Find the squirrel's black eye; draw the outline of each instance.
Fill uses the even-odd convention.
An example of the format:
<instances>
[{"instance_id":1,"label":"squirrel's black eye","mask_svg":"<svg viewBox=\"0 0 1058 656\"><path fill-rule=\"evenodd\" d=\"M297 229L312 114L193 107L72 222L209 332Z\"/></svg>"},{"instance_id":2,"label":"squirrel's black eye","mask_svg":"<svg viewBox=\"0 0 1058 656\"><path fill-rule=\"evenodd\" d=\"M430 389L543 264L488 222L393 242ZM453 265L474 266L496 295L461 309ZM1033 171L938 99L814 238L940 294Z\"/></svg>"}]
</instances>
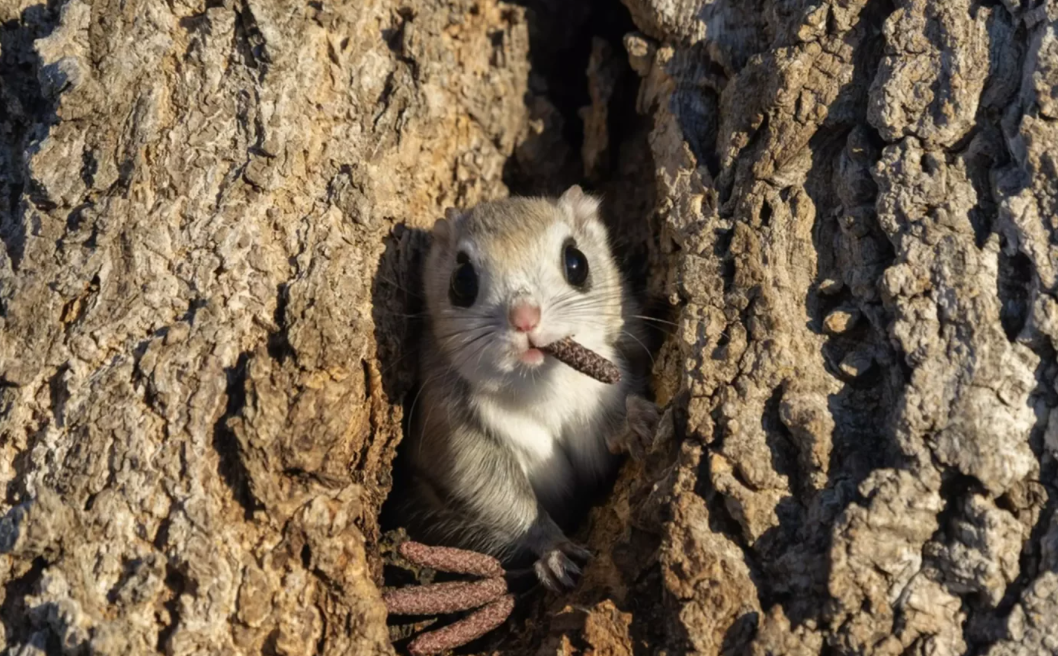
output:
<instances>
[{"instance_id":1,"label":"squirrel's black eye","mask_svg":"<svg viewBox=\"0 0 1058 656\"><path fill-rule=\"evenodd\" d=\"M457 257L457 266L450 279L449 297L450 301L454 306L467 308L473 305L478 293L478 278L473 265L465 253L459 253Z\"/></svg>"},{"instance_id":2,"label":"squirrel's black eye","mask_svg":"<svg viewBox=\"0 0 1058 656\"><path fill-rule=\"evenodd\" d=\"M565 244L563 251L563 259L565 276L570 285L579 288L585 288L588 278L589 268L587 258L576 246L574 242L570 241Z\"/></svg>"}]
</instances>

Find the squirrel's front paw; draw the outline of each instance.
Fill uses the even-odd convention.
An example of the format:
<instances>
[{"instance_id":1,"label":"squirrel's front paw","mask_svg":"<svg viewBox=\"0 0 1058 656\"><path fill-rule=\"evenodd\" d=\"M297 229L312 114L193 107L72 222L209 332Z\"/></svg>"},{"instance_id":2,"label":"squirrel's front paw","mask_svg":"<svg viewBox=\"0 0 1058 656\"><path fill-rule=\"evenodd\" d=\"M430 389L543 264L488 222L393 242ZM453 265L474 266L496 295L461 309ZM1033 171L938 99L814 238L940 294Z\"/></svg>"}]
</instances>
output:
<instances>
[{"instance_id":1,"label":"squirrel's front paw","mask_svg":"<svg viewBox=\"0 0 1058 656\"><path fill-rule=\"evenodd\" d=\"M590 559L591 553L586 549L569 541L564 541L545 552L541 556L534 564L534 570L541 583L550 590L557 592L574 587L581 573L581 569L574 559L584 562Z\"/></svg>"},{"instance_id":2,"label":"squirrel's front paw","mask_svg":"<svg viewBox=\"0 0 1058 656\"><path fill-rule=\"evenodd\" d=\"M626 428L608 441L608 446L611 452L617 453L628 452L634 459L642 461L653 448L654 440L660 419L660 411L657 405L640 396L629 395L626 399Z\"/></svg>"}]
</instances>

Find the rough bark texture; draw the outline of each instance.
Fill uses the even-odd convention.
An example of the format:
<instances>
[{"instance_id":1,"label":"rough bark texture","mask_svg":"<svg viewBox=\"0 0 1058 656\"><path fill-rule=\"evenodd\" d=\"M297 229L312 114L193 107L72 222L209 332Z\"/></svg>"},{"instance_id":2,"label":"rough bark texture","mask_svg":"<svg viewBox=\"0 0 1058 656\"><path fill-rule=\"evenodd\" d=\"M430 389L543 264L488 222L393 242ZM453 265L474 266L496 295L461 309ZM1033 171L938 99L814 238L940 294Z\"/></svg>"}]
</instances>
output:
<instances>
[{"instance_id":1,"label":"rough bark texture","mask_svg":"<svg viewBox=\"0 0 1058 656\"><path fill-rule=\"evenodd\" d=\"M384 581L380 522L415 361L416 264L427 228L444 209L514 192L554 191L580 181L603 193L626 266L669 310L654 368L655 394L666 410L650 457L632 463L580 534L597 555L579 588L565 597L524 597L512 623L476 648L511 654L1022 654L1058 650L1058 161L1058 4L1043 0L599 0L154 1L0 0L0 475L5 486L0 529L0 643L12 653L187 654L392 654L380 589Z\"/></svg>"}]
</instances>

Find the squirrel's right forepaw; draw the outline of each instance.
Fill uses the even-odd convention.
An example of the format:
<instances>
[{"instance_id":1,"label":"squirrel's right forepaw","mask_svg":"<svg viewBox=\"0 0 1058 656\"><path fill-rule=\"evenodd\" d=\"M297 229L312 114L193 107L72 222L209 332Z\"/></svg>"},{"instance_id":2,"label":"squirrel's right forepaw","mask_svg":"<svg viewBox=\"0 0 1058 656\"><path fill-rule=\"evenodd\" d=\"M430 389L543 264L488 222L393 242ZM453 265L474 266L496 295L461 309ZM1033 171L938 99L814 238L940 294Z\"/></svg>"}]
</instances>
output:
<instances>
[{"instance_id":1,"label":"squirrel's right forepaw","mask_svg":"<svg viewBox=\"0 0 1058 656\"><path fill-rule=\"evenodd\" d=\"M534 564L534 570L538 578L545 587L554 592L560 592L574 587L581 574L581 568L573 559L585 562L591 558L591 552L584 548L571 542L564 542L544 553Z\"/></svg>"}]
</instances>

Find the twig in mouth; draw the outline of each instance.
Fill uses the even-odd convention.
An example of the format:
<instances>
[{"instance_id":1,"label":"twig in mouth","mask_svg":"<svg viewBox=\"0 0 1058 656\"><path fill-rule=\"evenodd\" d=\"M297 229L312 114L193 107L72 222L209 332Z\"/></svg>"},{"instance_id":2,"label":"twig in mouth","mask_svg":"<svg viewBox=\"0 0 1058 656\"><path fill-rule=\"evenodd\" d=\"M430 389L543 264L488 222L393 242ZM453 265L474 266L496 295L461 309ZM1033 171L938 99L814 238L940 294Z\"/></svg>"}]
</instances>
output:
<instances>
[{"instance_id":1,"label":"twig in mouth","mask_svg":"<svg viewBox=\"0 0 1058 656\"><path fill-rule=\"evenodd\" d=\"M570 367L601 382L611 384L618 382L621 376L617 366L605 358L574 341L571 336L552 343L545 347L537 347L542 351L549 354Z\"/></svg>"}]
</instances>

